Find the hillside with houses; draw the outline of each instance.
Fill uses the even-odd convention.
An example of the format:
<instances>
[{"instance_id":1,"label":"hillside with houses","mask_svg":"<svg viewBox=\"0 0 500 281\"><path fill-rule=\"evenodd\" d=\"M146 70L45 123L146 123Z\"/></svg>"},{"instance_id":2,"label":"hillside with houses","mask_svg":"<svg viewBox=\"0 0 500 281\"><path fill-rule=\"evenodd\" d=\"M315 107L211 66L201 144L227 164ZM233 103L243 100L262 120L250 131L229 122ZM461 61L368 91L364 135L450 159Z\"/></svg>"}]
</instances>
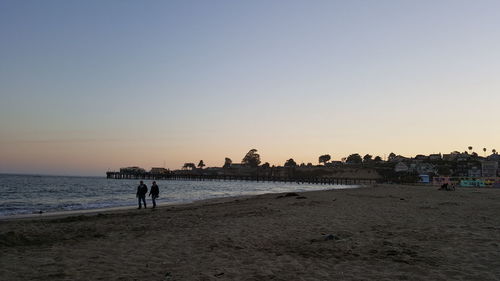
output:
<instances>
[{"instance_id":1,"label":"hillside with houses","mask_svg":"<svg viewBox=\"0 0 500 281\"><path fill-rule=\"evenodd\" d=\"M356 153L334 161L328 153L318 157L318 164L306 163L296 163L293 158L284 161L283 165L271 165L267 162L261 164L261 157L256 149L250 150L239 163L235 163L229 158L225 158L224 164L218 167L206 167L202 159L196 165L193 161L185 163L180 169L174 170L158 167L154 167L148 171L139 167L120 168L120 174L142 175L146 174L156 176L164 175L205 176L226 176L264 178L280 178L295 179L314 178L326 179L330 178L343 179L358 179L371 180L379 182L405 183L440 184L444 182L454 182L467 186L479 186L494 185L499 182L500 170L499 171L500 156L494 148L489 154L486 149L482 149L485 156L481 156L470 147L466 152L455 151L445 154L417 155L413 157L407 157L391 153L385 160L378 156L374 157L368 154L362 156Z\"/></svg>"}]
</instances>

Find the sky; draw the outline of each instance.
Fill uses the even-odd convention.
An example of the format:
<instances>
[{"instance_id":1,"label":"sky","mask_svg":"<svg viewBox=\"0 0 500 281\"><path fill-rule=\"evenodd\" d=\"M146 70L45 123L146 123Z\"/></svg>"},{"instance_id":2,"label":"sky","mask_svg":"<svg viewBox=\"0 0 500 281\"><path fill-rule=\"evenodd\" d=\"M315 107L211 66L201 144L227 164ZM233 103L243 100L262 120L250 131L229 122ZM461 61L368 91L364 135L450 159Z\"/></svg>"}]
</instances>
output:
<instances>
[{"instance_id":1,"label":"sky","mask_svg":"<svg viewBox=\"0 0 500 281\"><path fill-rule=\"evenodd\" d=\"M159 1L71 1L1 0L0 5L0 173L22 173L103 176L106 171L128 166L180 168L185 163L203 160L207 166L223 166L225 156L238 163L251 148L257 149L262 161L280 166L291 157L298 163L317 163L319 155L330 154L335 161L354 153L386 156L391 152L407 156L465 150L471 145L482 156L482 148L500 150L499 108L500 104L500 1L419 1L327 1L265 0L243 1L205 0Z\"/></svg>"}]
</instances>

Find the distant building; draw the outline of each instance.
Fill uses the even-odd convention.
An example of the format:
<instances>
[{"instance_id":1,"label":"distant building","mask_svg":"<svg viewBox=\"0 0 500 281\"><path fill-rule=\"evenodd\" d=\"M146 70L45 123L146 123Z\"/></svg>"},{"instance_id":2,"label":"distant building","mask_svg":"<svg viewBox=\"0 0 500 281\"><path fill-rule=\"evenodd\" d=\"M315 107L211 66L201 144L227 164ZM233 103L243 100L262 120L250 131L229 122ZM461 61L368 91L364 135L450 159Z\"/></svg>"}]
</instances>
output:
<instances>
[{"instance_id":1,"label":"distant building","mask_svg":"<svg viewBox=\"0 0 500 281\"><path fill-rule=\"evenodd\" d=\"M433 154L429 155L429 160L432 161L437 161L442 160L442 156L440 152L439 154Z\"/></svg>"},{"instance_id":2,"label":"distant building","mask_svg":"<svg viewBox=\"0 0 500 281\"><path fill-rule=\"evenodd\" d=\"M153 174L157 175L161 174L165 174L169 173L169 170L164 168L158 167L153 167L152 169L151 167L150 173Z\"/></svg>"},{"instance_id":3,"label":"distant building","mask_svg":"<svg viewBox=\"0 0 500 281\"><path fill-rule=\"evenodd\" d=\"M428 163L412 163L411 165L410 163L409 170L410 172L414 172L420 174L425 174L436 173L437 171L435 165Z\"/></svg>"},{"instance_id":4,"label":"distant building","mask_svg":"<svg viewBox=\"0 0 500 281\"><path fill-rule=\"evenodd\" d=\"M399 155L396 156L390 160L390 162L397 163L404 161L406 161L410 160L409 158Z\"/></svg>"},{"instance_id":5,"label":"distant building","mask_svg":"<svg viewBox=\"0 0 500 281\"><path fill-rule=\"evenodd\" d=\"M396 164L394 170L396 172L407 172L409 171L409 167L404 163L402 162L400 162Z\"/></svg>"},{"instance_id":6,"label":"distant building","mask_svg":"<svg viewBox=\"0 0 500 281\"><path fill-rule=\"evenodd\" d=\"M481 177L482 173L481 169L479 167L473 166L472 168L468 169L468 177L474 178L478 178Z\"/></svg>"},{"instance_id":7,"label":"distant building","mask_svg":"<svg viewBox=\"0 0 500 281\"><path fill-rule=\"evenodd\" d=\"M484 161L481 163L482 169L482 176L485 177L496 177L498 173L498 162L494 161Z\"/></svg>"},{"instance_id":8,"label":"distant building","mask_svg":"<svg viewBox=\"0 0 500 281\"><path fill-rule=\"evenodd\" d=\"M442 155L442 159L445 161L456 161L458 157L460 154L461 153L456 154L458 153L451 153L449 154L444 154Z\"/></svg>"},{"instance_id":9,"label":"distant building","mask_svg":"<svg viewBox=\"0 0 500 281\"><path fill-rule=\"evenodd\" d=\"M426 184L430 183L430 176L425 174L421 174L423 175L419 175L419 182L422 183L426 183Z\"/></svg>"},{"instance_id":10,"label":"distant building","mask_svg":"<svg viewBox=\"0 0 500 281\"><path fill-rule=\"evenodd\" d=\"M456 159L456 161L468 161L471 157L472 156L466 153L462 153L458 155Z\"/></svg>"},{"instance_id":11,"label":"distant building","mask_svg":"<svg viewBox=\"0 0 500 281\"><path fill-rule=\"evenodd\" d=\"M491 154L491 155L487 157L488 162L489 161L493 161L500 162L500 154Z\"/></svg>"},{"instance_id":12,"label":"distant building","mask_svg":"<svg viewBox=\"0 0 500 281\"><path fill-rule=\"evenodd\" d=\"M468 153L463 153L456 151L455 151L448 154L443 154L442 156L442 160L447 161L465 161L469 160L470 156Z\"/></svg>"},{"instance_id":13,"label":"distant building","mask_svg":"<svg viewBox=\"0 0 500 281\"><path fill-rule=\"evenodd\" d=\"M120 168L120 173L137 174L142 174L146 173L145 169L135 166L130 167Z\"/></svg>"},{"instance_id":14,"label":"distant building","mask_svg":"<svg viewBox=\"0 0 500 281\"><path fill-rule=\"evenodd\" d=\"M225 173L225 169L220 167L208 167L204 169L203 169L202 173L206 175L223 175Z\"/></svg>"},{"instance_id":15,"label":"distant building","mask_svg":"<svg viewBox=\"0 0 500 281\"><path fill-rule=\"evenodd\" d=\"M204 169L207 171L223 171L223 168L219 167L209 167Z\"/></svg>"},{"instance_id":16,"label":"distant building","mask_svg":"<svg viewBox=\"0 0 500 281\"><path fill-rule=\"evenodd\" d=\"M420 155L417 155L413 158L416 160L418 160L423 161L428 160L428 156L419 154Z\"/></svg>"},{"instance_id":17,"label":"distant building","mask_svg":"<svg viewBox=\"0 0 500 281\"><path fill-rule=\"evenodd\" d=\"M459 161L458 163L457 161L456 167L454 170L454 171L453 175L459 177L467 177L468 175L469 165L467 161Z\"/></svg>"},{"instance_id":18,"label":"distant building","mask_svg":"<svg viewBox=\"0 0 500 281\"><path fill-rule=\"evenodd\" d=\"M223 170L223 168L219 167L208 167L204 169L207 170L211 170L216 171Z\"/></svg>"}]
</instances>

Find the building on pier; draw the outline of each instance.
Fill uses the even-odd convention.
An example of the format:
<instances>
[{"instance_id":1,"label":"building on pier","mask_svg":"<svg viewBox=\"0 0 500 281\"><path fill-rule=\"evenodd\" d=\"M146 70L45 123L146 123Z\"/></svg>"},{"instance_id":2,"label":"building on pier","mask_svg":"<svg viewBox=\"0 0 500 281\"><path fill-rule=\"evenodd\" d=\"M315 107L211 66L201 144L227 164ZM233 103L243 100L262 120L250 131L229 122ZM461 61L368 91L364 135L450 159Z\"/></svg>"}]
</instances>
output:
<instances>
[{"instance_id":1,"label":"building on pier","mask_svg":"<svg viewBox=\"0 0 500 281\"><path fill-rule=\"evenodd\" d=\"M146 173L146 170L142 168L135 166L131 166L133 167L128 167L120 168L120 173L127 174L142 174Z\"/></svg>"},{"instance_id":2,"label":"building on pier","mask_svg":"<svg viewBox=\"0 0 500 281\"><path fill-rule=\"evenodd\" d=\"M153 167L152 169L151 167L150 173L156 175L168 174L171 171L165 168L159 167Z\"/></svg>"}]
</instances>

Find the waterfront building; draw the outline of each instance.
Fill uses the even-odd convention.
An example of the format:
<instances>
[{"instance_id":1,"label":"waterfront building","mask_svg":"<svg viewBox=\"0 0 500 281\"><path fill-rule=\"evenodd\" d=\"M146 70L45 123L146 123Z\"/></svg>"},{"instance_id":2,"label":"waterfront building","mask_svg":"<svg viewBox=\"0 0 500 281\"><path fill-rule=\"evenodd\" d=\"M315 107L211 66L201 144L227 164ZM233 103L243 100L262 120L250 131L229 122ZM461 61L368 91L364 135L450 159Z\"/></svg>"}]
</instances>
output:
<instances>
[{"instance_id":1,"label":"waterfront building","mask_svg":"<svg viewBox=\"0 0 500 281\"><path fill-rule=\"evenodd\" d=\"M159 167L152 167L150 171L150 173L156 175L165 174L169 173L169 170L165 168Z\"/></svg>"},{"instance_id":2,"label":"waterfront building","mask_svg":"<svg viewBox=\"0 0 500 281\"><path fill-rule=\"evenodd\" d=\"M120 173L131 174L142 174L146 173L145 169L135 166L131 166L133 167L128 167L120 168Z\"/></svg>"}]
</instances>

